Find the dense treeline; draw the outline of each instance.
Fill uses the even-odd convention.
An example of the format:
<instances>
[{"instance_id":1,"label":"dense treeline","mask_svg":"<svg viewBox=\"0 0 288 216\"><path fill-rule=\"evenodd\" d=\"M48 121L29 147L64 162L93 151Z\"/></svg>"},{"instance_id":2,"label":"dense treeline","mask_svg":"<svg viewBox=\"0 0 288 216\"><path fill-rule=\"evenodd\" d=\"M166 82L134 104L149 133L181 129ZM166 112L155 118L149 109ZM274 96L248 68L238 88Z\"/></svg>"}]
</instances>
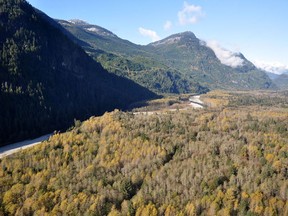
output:
<instances>
[{"instance_id":1,"label":"dense treeline","mask_svg":"<svg viewBox=\"0 0 288 216\"><path fill-rule=\"evenodd\" d=\"M273 107L263 102L261 106L254 103L250 105L237 107L233 105L236 101L243 101L247 94L210 93L203 99L212 103L223 99L228 105L200 110L190 110L148 115L141 113L125 113L118 111L107 113L101 117L92 117L83 123L76 121L74 129L62 134L56 134L43 144L2 159L0 163L0 214L17 215L46 215L213 215L288 215L288 117L287 109L277 104ZM282 103L288 105L287 98L284 93L275 95L276 101L281 99ZM262 94L252 96L263 99L271 96Z\"/></svg>"},{"instance_id":2,"label":"dense treeline","mask_svg":"<svg viewBox=\"0 0 288 216\"><path fill-rule=\"evenodd\" d=\"M86 119L92 115L98 115L115 108L125 108L129 103L150 98L156 95L129 80L110 74L91 58L77 45L72 42L56 22L35 9L23 0L0 0L0 99L1 103L0 110L0 145L20 139L27 138L70 126L74 118L81 119Z\"/></svg>"},{"instance_id":3,"label":"dense treeline","mask_svg":"<svg viewBox=\"0 0 288 216\"><path fill-rule=\"evenodd\" d=\"M201 85L190 77L184 75L174 69L172 69L160 63L155 61L149 60L143 57L135 57L131 60L125 59L124 57L118 56L112 54L108 54L104 52L99 53L94 51L92 55L96 61L100 62L103 67L108 70L120 76L126 77L132 80L149 89L154 92L162 94L173 93L178 94L189 93L193 93L200 94L208 92L209 90L208 88Z\"/></svg>"}]
</instances>

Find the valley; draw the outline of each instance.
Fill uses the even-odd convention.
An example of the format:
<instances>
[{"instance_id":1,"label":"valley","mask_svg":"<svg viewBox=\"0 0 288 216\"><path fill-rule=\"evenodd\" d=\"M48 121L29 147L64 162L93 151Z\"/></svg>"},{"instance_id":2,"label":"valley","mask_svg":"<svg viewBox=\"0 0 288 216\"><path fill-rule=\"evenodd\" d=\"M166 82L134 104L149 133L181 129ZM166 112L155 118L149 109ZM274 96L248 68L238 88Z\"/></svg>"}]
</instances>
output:
<instances>
[{"instance_id":1,"label":"valley","mask_svg":"<svg viewBox=\"0 0 288 216\"><path fill-rule=\"evenodd\" d=\"M238 215L257 214L261 215L276 211L278 215L284 215L288 212L287 195L287 176L288 108L287 92L232 92L214 91L200 97L206 104L210 104L208 108L180 110L176 112L159 112L148 115L144 114L136 115L131 112L114 111L82 122L76 122L74 127L64 133L54 135L40 145L32 147L0 159L0 210L5 214L49 214L60 213L77 214L120 215L156 215L169 214L199 215L234 214ZM159 102L151 102L154 110L155 105L162 106ZM163 104L172 104L170 99Z\"/></svg>"},{"instance_id":2,"label":"valley","mask_svg":"<svg viewBox=\"0 0 288 216\"><path fill-rule=\"evenodd\" d=\"M74 8L73 15L81 11L82 6L86 5L85 13L92 8L94 16L101 13L101 20L108 23L110 19L117 17L117 29L110 30L82 20L64 18L54 19L24 0L0 0L0 216L52 215L141 216L210 216L237 215L261 216L288 215L288 67L279 63L256 65L241 53L220 47L216 42L200 39L191 30L198 32L196 23L207 15L200 6L191 5L187 0L178 14L179 23L166 20L164 29L166 37L160 37L154 30L138 27L139 35L153 39L151 43L140 45L116 36L122 28L127 30L138 16L133 15L139 5L148 3L145 1L137 2L137 6L123 17L128 2L122 1L116 14L110 12L114 10L109 4L109 12L102 8L104 1L86 3L75 1L65 5L65 14L69 12L68 8L78 5L79 9ZM239 38L234 35L236 41L247 38L245 45L253 39L247 30ZM53 4L53 11L57 11L56 2L52 0L40 4ZM161 11L166 12L163 7L177 3L173 1L161 5ZM121 27L119 19L128 16L129 23L123 22ZM172 28L186 29L178 34ZM154 13L147 13L144 20L148 20ZM223 37L229 38L230 26ZM261 53L272 48L261 47ZM203 4L214 4L203 0ZM153 9L159 2L153 2ZM65 1L57 1L60 6ZM195 28L187 28L188 23Z\"/></svg>"},{"instance_id":3,"label":"valley","mask_svg":"<svg viewBox=\"0 0 288 216\"><path fill-rule=\"evenodd\" d=\"M166 101L164 105L160 103L157 108L153 104L156 103L152 101L148 102L148 107L142 107L137 109L138 111L134 113L132 109L132 111L134 115L144 114L145 115L159 114L167 112L183 111L184 110L191 109L191 107L196 108L203 108L204 103L200 100L200 96L191 96L189 99L190 104L186 102L188 101L175 100L175 96L171 98L169 97L165 99ZM11 144L1 147L0 148L0 159L2 158L23 150L34 146L40 144L45 141L49 139L53 134L48 134L31 140L27 140ZM187 95L181 96L181 95L177 97L187 97ZM152 111L139 111L140 110L150 110ZM154 111L150 109L153 107ZM173 101L174 105L170 102Z\"/></svg>"}]
</instances>

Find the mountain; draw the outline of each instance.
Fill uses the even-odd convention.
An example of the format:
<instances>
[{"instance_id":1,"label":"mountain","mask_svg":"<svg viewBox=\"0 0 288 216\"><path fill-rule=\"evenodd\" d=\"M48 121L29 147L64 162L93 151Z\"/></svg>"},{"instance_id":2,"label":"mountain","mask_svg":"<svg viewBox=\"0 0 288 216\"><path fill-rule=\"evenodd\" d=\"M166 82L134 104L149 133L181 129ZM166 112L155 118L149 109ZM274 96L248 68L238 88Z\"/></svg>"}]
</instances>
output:
<instances>
[{"instance_id":1,"label":"mountain","mask_svg":"<svg viewBox=\"0 0 288 216\"><path fill-rule=\"evenodd\" d=\"M78 22L58 20L58 22L80 40L89 45L83 47L87 53L92 56L97 61L101 63L104 67L117 74L131 79L148 88L156 92L182 93L202 91L209 89L234 89L243 90L272 88L273 84L269 78L263 71L258 69L241 54L233 54L232 58L236 59L241 63L237 67L227 65L220 61L214 50L202 41L197 38L192 32L185 32L173 35L159 41L144 46L140 46L120 38L111 32L101 27L82 22Z\"/></svg>"},{"instance_id":2,"label":"mountain","mask_svg":"<svg viewBox=\"0 0 288 216\"><path fill-rule=\"evenodd\" d=\"M113 50L113 53L126 54L126 56L137 55L142 54L141 46L132 43L126 40L120 38L112 32L101 27L96 25L92 25L84 21L75 19L67 21L61 20L55 20L75 36L83 41L87 42L88 47L84 48L98 48L105 51Z\"/></svg>"},{"instance_id":3,"label":"mountain","mask_svg":"<svg viewBox=\"0 0 288 216\"><path fill-rule=\"evenodd\" d=\"M265 73L256 69L256 67L241 54L235 55L241 62L241 65L234 67L223 64L216 55L214 51L201 41L191 32L183 32L185 33L176 34L154 43L147 45L153 50L155 50L157 56L165 61L171 67L177 68L180 71L193 79L198 81L199 83L212 89L253 89L266 88L271 86L271 82Z\"/></svg>"},{"instance_id":4,"label":"mountain","mask_svg":"<svg viewBox=\"0 0 288 216\"><path fill-rule=\"evenodd\" d=\"M193 80L186 79L180 72L173 68L171 68L160 62L154 60L155 54L144 46L137 45L120 38L108 30L98 26L89 24L83 21L75 20L66 21L62 20L57 20L59 24L60 24L81 41L80 43L76 41L75 42L81 45L89 55L99 62L108 70L118 75L131 79L157 93L183 93L194 92L201 93L206 92L209 90Z\"/></svg>"},{"instance_id":5,"label":"mountain","mask_svg":"<svg viewBox=\"0 0 288 216\"><path fill-rule=\"evenodd\" d=\"M272 80L279 89L286 90L288 89L288 74L284 73L283 74L277 75L276 76L273 80Z\"/></svg>"},{"instance_id":6,"label":"mountain","mask_svg":"<svg viewBox=\"0 0 288 216\"><path fill-rule=\"evenodd\" d=\"M265 72L269 77L277 88L281 90L287 90L288 88L288 73L285 72L281 74L276 74L271 72L265 71Z\"/></svg>"},{"instance_id":7,"label":"mountain","mask_svg":"<svg viewBox=\"0 0 288 216\"><path fill-rule=\"evenodd\" d=\"M265 72L269 77L272 81L277 87L278 88L282 90L287 90L288 88L288 73L285 72L281 74L277 74L270 72L265 71Z\"/></svg>"},{"instance_id":8,"label":"mountain","mask_svg":"<svg viewBox=\"0 0 288 216\"><path fill-rule=\"evenodd\" d=\"M280 76L278 75L280 74L276 74L271 72L265 71L265 72L269 77L272 81Z\"/></svg>"},{"instance_id":9,"label":"mountain","mask_svg":"<svg viewBox=\"0 0 288 216\"><path fill-rule=\"evenodd\" d=\"M0 98L1 103L0 110L0 145L10 142L35 136L70 126L74 119L85 119L92 115L98 115L115 108L124 109L130 104L138 101L153 98L155 94L128 79L120 77L108 72L98 63L88 56L80 46L75 43L79 41L52 19L36 9L23 0L0 0L1 11L0 16Z\"/></svg>"}]
</instances>

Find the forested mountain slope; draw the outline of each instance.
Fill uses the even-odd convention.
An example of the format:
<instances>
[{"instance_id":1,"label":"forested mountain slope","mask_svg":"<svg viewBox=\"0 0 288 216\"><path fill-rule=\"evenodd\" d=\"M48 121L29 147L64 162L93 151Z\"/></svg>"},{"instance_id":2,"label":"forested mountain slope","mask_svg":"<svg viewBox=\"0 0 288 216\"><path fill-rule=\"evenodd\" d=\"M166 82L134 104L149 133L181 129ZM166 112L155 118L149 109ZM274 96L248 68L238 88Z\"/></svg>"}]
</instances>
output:
<instances>
[{"instance_id":1,"label":"forested mountain slope","mask_svg":"<svg viewBox=\"0 0 288 216\"><path fill-rule=\"evenodd\" d=\"M200 40L191 32L184 32L170 36L160 41L144 46L140 46L118 37L111 32L99 26L93 25L77 20L68 21L58 20L60 24L74 35L80 40L85 42L84 49L105 67L117 74L127 77L152 90L158 92L179 93L204 92L208 89L236 89L240 90L263 89L271 88L275 87L267 75L262 71L258 69L241 54L235 54L231 58L236 58L240 62L239 66L235 67L225 65L218 59L213 50Z\"/></svg>"},{"instance_id":2,"label":"forested mountain slope","mask_svg":"<svg viewBox=\"0 0 288 216\"><path fill-rule=\"evenodd\" d=\"M68 21L60 20L56 20L72 34L79 39L77 43L81 44L88 54L103 65L107 69L118 75L126 77L135 81L143 86L148 88L153 91L159 93L203 93L208 91L208 88L201 86L198 82L191 79L186 79L186 77L174 68L169 67L162 62L154 59L154 53L142 46L134 44L126 40L120 38L111 32L101 27L78 20L72 20Z\"/></svg>"},{"instance_id":3,"label":"forested mountain slope","mask_svg":"<svg viewBox=\"0 0 288 216\"><path fill-rule=\"evenodd\" d=\"M196 80L202 85L210 88L211 89L235 89L239 90L268 89L272 87L272 83L271 81L264 71L259 70L240 53L231 53L229 63L224 63L218 58L217 53L208 46L206 42L200 40L191 32L185 32L176 34L154 43L148 45L149 49L154 50L155 54L155 58L165 62L170 67L176 68L191 79Z\"/></svg>"},{"instance_id":4,"label":"forested mountain slope","mask_svg":"<svg viewBox=\"0 0 288 216\"><path fill-rule=\"evenodd\" d=\"M131 103L141 100L152 98L155 94L127 79L119 77L106 71L85 53L80 46L75 44L59 25L53 20L39 12L23 0L0 0L0 99L1 103L0 110L0 145L17 140L35 136L70 126L74 119L85 119L92 115L98 115L115 108L125 108Z\"/></svg>"},{"instance_id":5,"label":"forested mountain slope","mask_svg":"<svg viewBox=\"0 0 288 216\"><path fill-rule=\"evenodd\" d=\"M279 93L233 93L213 92L200 98L212 107L201 110L190 110L151 115L126 113L118 111L107 113L100 117L93 117L84 122L76 122L75 127L66 133L53 135L47 142L40 145L0 160L0 214L39 215L47 214L72 215L194 215L288 215L287 171L288 161L288 147L287 92Z\"/></svg>"}]
</instances>

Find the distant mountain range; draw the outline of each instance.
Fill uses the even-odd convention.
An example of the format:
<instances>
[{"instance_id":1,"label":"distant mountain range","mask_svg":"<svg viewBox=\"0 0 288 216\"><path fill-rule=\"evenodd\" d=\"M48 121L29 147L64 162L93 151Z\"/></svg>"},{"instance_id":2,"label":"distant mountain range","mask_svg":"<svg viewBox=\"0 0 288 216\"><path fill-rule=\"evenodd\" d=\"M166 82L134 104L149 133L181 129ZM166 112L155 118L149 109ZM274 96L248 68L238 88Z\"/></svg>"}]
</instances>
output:
<instances>
[{"instance_id":1,"label":"distant mountain range","mask_svg":"<svg viewBox=\"0 0 288 216\"><path fill-rule=\"evenodd\" d=\"M281 74L277 74L269 72L266 72L267 74L276 86L280 89L287 90L288 88L288 73L285 72Z\"/></svg>"},{"instance_id":2,"label":"distant mountain range","mask_svg":"<svg viewBox=\"0 0 288 216\"><path fill-rule=\"evenodd\" d=\"M0 6L1 10L0 15L0 99L1 103L0 110L0 146L10 142L35 136L71 126L75 119L85 119L93 115L98 115L116 108L122 109L137 101L155 98L155 94L130 80L107 72L102 66L87 55L81 47L72 41L78 40L52 19L36 9L23 0L0 0Z\"/></svg>"},{"instance_id":3,"label":"distant mountain range","mask_svg":"<svg viewBox=\"0 0 288 216\"><path fill-rule=\"evenodd\" d=\"M175 93L204 92L211 89L247 90L254 89L267 89L274 88L275 86L265 72L257 68L241 54L235 53L231 57L239 61L239 65L227 64L212 50L210 45L200 40L191 32L185 32L173 35L159 41L143 46L137 45L122 39L110 31L96 25L92 25L82 21L76 20L65 21L63 20L56 20L60 24L78 39L86 52L110 71L133 80L155 92L166 93Z\"/></svg>"}]
</instances>

